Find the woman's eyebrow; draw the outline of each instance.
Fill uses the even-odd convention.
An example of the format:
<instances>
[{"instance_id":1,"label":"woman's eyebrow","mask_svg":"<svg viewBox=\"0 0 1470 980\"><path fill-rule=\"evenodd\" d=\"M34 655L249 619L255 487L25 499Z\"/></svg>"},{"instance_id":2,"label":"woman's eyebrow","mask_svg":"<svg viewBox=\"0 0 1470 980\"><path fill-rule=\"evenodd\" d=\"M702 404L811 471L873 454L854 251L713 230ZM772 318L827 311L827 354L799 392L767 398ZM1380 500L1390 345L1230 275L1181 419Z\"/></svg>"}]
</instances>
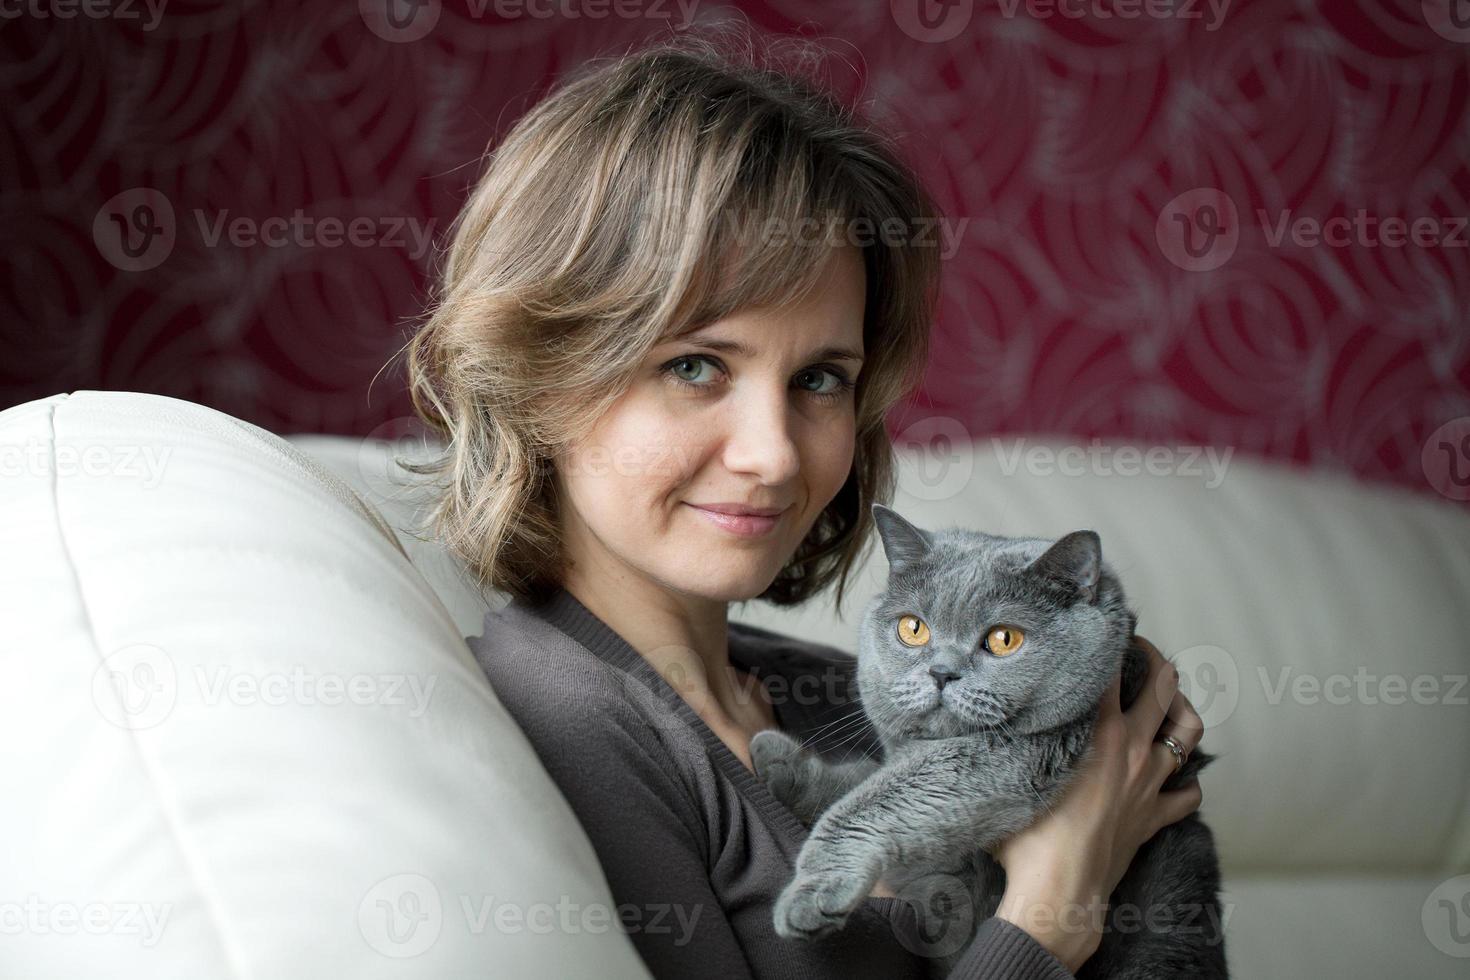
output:
<instances>
[{"instance_id":1,"label":"woman's eyebrow","mask_svg":"<svg viewBox=\"0 0 1470 980\"><path fill-rule=\"evenodd\" d=\"M687 335L683 337L671 338L670 342L677 340L714 350L735 353L747 358L756 358L757 352L742 341L718 338L699 339L697 336ZM848 360L861 363L864 359L862 355L851 348L840 346L826 346L813 352L810 356L812 360Z\"/></svg>"}]
</instances>

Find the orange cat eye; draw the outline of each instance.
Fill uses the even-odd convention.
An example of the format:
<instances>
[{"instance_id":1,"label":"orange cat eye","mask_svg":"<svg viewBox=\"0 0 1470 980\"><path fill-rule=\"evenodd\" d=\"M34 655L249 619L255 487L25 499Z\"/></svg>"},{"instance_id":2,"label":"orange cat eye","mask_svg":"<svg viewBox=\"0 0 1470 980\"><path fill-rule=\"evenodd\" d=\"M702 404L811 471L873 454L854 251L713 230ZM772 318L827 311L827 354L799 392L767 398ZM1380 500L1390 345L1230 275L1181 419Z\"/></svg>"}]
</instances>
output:
<instances>
[{"instance_id":1,"label":"orange cat eye","mask_svg":"<svg viewBox=\"0 0 1470 980\"><path fill-rule=\"evenodd\" d=\"M917 616L906 615L899 618L897 622L897 631L900 641L906 645L913 647L922 646L928 643L930 638L930 630L926 623Z\"/></svg>"},{"instance_id":2,"label":"orange cat eye","mask_svg":"<svg viewBox=\"0 0 1470 980\"><path fill-rule=\"evenodd\" d=\"M990 630L984 643L985 648L994 655L1001 656L1009 655L1017 650L1024 641L1025 632L1018 628L1004 625L997 625Z\"/></svg>"}]
</instances>

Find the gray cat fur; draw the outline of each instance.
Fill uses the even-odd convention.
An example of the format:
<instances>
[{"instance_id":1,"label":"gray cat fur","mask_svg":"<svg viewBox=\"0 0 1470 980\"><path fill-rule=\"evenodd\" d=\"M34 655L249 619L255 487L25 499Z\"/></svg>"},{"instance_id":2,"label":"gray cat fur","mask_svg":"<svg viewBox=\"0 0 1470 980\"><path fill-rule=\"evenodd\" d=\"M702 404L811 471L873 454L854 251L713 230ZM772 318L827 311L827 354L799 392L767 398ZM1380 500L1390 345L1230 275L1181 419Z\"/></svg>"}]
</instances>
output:
<instances>
[{"instance_id":1,"label":"gray cat fur","mask_svg":"<svg viewBox=\"0 0 1470 980\"><path fill-rule=\"evenodd\" d=\"M782 731L761 731L750 744L757 775L810 827L791 880L774 906L775 929L786 939L810 939L839 930L880 879L919 909L921 951L933 957L933 976L946 976L982 920L995 912L1005 887L1005 872L988 852L1029 825L1059 798L1087 751L1104 689L1121 669L1120 703L1126 711L1145 681L1148 654L1131 643L1136 620L1092 530L1075 531L1056 540L997 536L963 528L921 530L891 509L874 503L873 514L890 568L886 588L869 603L859 627L858 684L862 710L881 741L883 759L830 762ZM1111 897L1100 946L1076 975L1081 978L1226 978L1227 972L1219 898L1220 874L1212 833L1196 812L1162 829L1141 846ZM981 647L986 629L998 622L1025 629L1024 648L1000 658ZM907 613L920 616L932 631L925 647L907 647L896 637L896 621ZM1196 748L1163 789L1187 785L1215 756Z\"/></svg>"}]
</instances>

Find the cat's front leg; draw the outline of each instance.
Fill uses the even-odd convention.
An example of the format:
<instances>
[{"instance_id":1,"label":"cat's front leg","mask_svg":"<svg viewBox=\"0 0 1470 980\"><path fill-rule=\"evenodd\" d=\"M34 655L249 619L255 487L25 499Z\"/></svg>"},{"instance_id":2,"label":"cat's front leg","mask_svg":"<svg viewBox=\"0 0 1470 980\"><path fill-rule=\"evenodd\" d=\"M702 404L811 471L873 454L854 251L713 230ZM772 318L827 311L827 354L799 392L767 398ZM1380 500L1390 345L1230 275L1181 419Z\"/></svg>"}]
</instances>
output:
<instances>
[{"instance_id":1,"label":"cat's front leg","mask_svg":"<svg viewBox=\"0 0 1470 980\"><path fill-rule=\"evenodd\" d=\"M841 929L850 914L872 890L886 868L896 863L896 835L891 832L897 824L894 803L903 800L910 781L903 779L904 766L880 769L862 786L838 800L817 819L797 858L795 874L775 903L773 918L777 934L788 939L813 939Z\"/></svg>"},{"instance_id":2,"label":"cat's front leg","mask_svg":"<svg viewBox=\"0 0 1470 980\"><path fill-rule=\"evenodd\" d=\"M772 794L794 812L803 823L811 825L826 808L879 768L879 763L868 759L837 763L830 763L786 732L771 729L758 732L751 740L750 753L756 773L766 784Z\"/></svg>"},{"instance_id":3,"label":"cat's front leg","mask_svg":"<svg viewBox=\"0 0 1470 980\"><path fill-rule=\"evenodd\" d=\"M828 834L817 847L811 847L811 838L799 854L796 874L779 896L773 911L774 927L779 936L789 939L813 939L841 929L850 914L875 887L883 867L882 844L870 838L848 834ZM815 826L820 828L834 811L829 809Z\"/></svg>"},{"instance_id":4,"label":"cat's front leg","mask_svg":"<svg viewBox=\"0 0 1470 980\"><path fill-rule=\"evenodd\" d=\"M798 855L795 874L774 908L774 929L785 938L814 938L840 929L887 869L912 865L945 867L1020 830L1030 822L1043 801L1017 766L1000 763L996 752L982 753L973 745L961 745L951 749L905 757L888 764L836 802L820 816Z\"/></svg>"}]
</instances>

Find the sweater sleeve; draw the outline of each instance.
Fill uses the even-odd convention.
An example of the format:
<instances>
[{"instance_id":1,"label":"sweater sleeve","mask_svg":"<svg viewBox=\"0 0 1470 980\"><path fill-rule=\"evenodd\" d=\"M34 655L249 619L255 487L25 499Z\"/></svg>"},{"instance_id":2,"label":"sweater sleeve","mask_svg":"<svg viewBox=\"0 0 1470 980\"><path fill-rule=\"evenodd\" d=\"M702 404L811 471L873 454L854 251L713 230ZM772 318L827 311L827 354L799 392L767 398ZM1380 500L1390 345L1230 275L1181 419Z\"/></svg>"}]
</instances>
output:
<instances>
[{"instance_id":1,"label":"sweater sleeve","mask_svg":"<svg viewBox=\"0 0 1470 980\"><path fill-rule=\"evenodd\" d=\"M1074 980L1074 976L1059 960L1028 932L1009 920L992 916L982 922L969 946L948 975L949 980Z\"/></svg>"},{"instance_id":2,"label":"sweater sleeve","mask_svg":"<svg viewBox=\"0 0 1470 980\"><path fill-rule=\"evenodd\" d=\"M591 840L613 895L617 914L644 962L656 979L713 976L754 980L751 969L710 883L695 803L677 776L674 762L642 718L625 702L603 696L571 713L539 714L522 725L541 759Z\"/></svg>"}]
</instances>

